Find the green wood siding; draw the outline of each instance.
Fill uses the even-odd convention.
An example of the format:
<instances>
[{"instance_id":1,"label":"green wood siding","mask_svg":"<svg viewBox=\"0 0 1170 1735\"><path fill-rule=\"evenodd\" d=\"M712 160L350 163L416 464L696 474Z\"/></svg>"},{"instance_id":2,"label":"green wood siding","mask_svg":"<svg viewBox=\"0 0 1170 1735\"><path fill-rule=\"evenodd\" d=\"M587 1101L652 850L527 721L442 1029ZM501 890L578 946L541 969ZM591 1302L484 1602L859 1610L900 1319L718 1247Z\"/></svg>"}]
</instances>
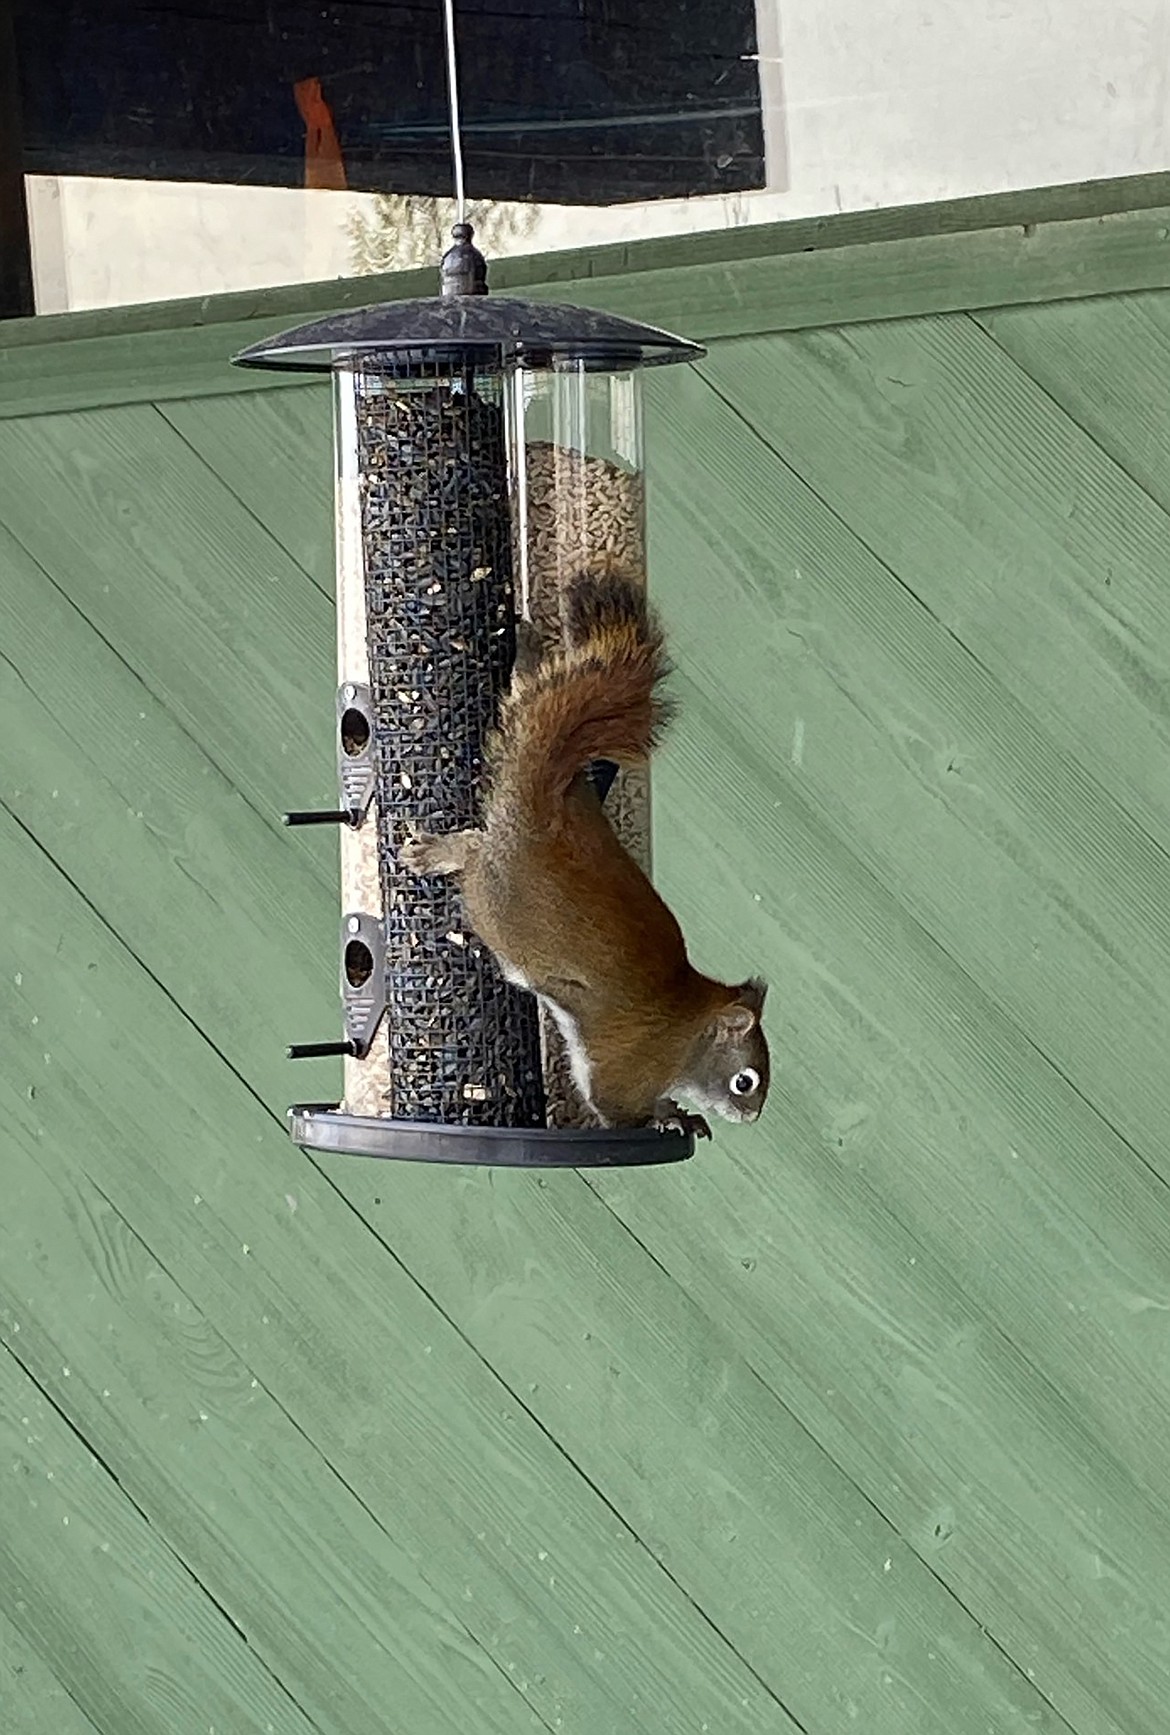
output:
<instances>
[{"instance_id":1,"label":"green wood siding","mask_svg":"<svg viewBox=\"0 0 1170 1735\"><path fill-rule=\"evenodd\" d=\"M330 791L333 666L330 414L325 390L232 375L224 354L326 292L20 326L0 351L0 1114L0 1705L14 1735L449 1735L682 1735L1164 1735L1170 1690L1170 715L1169 188L1160 183L721 238L511 266L498 275L717 336L703 365L654 377L650 394L652 578L672 635L682 712L655 781L659 876L704 966L769 974L774 1094L759 1128L723 1130L684 1170L600 1176L453 1173L302 1156L282 1130L286 1101L336 1089L330 1064L288 1066L282 1043L335 1025L336 840L282 829L278 814Z\"/></svg>"}]
</instances>

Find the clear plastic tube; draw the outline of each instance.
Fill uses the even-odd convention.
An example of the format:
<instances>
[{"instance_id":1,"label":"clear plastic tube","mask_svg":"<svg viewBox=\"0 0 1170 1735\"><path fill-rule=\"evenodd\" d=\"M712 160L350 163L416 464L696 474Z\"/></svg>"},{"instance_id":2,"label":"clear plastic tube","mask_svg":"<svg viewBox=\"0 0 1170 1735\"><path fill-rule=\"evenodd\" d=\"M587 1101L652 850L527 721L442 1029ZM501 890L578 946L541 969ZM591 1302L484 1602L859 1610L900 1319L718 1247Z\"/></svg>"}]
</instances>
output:
<instances>
[{"instance_id":1,"label":"clear plastic tube","mask_svg":"<svg viewBox=\"0 0 1170 1735\"><path fill-rule=\"evenodd\" d=\"M636 372L599 372L578 363L517 373L513 394L513 492L521 612L535 625L545 645L559 642L563 628L563 600L567 586L580 576L617 572L643 586L646 582L646 503L642 437L641 375ZM651 823L648 773L640 770L618 773L605 804L619 838L648 873L651 865ZM590 1125L593 1118L574 1087L558 1029L547 1016L542 1016L542 1047L550 1125Z\"/></svg>"}]
</instances>

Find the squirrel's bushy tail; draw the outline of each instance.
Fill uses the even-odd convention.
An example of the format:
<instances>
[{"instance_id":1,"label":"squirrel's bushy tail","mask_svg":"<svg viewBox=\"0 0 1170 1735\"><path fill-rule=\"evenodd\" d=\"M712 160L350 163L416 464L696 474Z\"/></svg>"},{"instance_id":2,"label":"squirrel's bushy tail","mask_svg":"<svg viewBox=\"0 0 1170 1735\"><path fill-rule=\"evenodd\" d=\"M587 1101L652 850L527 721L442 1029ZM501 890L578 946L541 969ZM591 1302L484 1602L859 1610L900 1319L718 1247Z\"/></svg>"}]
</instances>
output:
<instances>
[{"instance_id":1,"label":"squirrel's bushy tail","mask_svg":"<svg viewBox=\"0 0 1170 1735\"><path fill-rule=\"evenodd\" d=\"M562 646L547 653L531 671L515 677L502 709L490 756L494 794L506 800L516 800L531 814L551 819L578 773L596 759L626 765L640 763L650 755L672 710L659 688L670 671L660 626L648 606L642 587L618 575L583 576L571 584L565 598L565 638Z\"/></svg>"}]
</instances>

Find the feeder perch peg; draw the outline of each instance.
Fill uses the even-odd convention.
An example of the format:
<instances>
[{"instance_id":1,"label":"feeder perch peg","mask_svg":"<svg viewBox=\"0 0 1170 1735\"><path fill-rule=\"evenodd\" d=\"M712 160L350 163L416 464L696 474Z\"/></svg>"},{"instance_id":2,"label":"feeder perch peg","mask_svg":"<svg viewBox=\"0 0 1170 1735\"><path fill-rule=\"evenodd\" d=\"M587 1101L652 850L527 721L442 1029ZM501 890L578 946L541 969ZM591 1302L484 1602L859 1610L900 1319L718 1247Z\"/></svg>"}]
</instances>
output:
<instances>
[{"instance_id":1,"label":"feeder perch peg","mask_svg":"<svg viewBox=\"0 0 1170 1735\"><path fill-rule=\"evenodd\" d=\"M560 643L567 587L584 575L615 572L644 585L646 564L641 385L644 369L699 359L702 348L655 328L597 310L487 295L487 266L462 222L441 265L441 295L344 312L264 340L234 358L241 366L326 375L332 380L337 590L336 809L288 816L289 825L338 823L341 860L340 980L345 1042L298 1045L297 1055L344 1055L344 1095L338 1108L304 1104L290 1111L292 1137L305 1148L342 1154L469 1164L575 1167L674 1162L693 1154L693 1135L672 1128L602 1128L576 1089L562 1035L527 991L506 980L465 920L453 880L411 872L401 860L402 845L417 831L444 835L477 826L485 772L485 747L517 657ZM648 773L599 763L591 778L624 845L649 869Z\"/></svg>"},{"instance_id":2,"label":"feeder perch peg","mask_svg":"<svg viewBox=\"0 0 1170 1735\"><path fill-rule=\"evenodd\" d=\"M286 1050L286 1057L291 1060L338 1057L356 1057L358 1051L356 1042L345 1040L312 1043L290 1044Z\"/></svg>"},{"instance_id":3,"label":"feeder perch peg","mask_svg":"<svg viewBox=\"0 0 1170 1735\"><path fill-rule=\"evenodd\" d=\"M361 825L362 816L356 809L340 809L338 810L298 810L287 812L282 815L282 824L291 828L329 824L345 824L351 826Z\"/></svg>"}]
</instances>

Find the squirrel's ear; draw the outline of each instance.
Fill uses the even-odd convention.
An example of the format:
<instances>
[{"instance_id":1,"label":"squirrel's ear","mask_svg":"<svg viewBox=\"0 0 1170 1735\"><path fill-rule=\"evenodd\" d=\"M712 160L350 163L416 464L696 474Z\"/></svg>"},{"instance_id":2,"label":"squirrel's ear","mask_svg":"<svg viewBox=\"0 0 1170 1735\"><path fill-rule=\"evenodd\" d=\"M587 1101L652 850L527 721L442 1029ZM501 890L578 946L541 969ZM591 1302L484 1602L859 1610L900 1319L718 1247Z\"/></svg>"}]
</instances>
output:
<instances>
[{"instance_id":1,"label":"squirrel's ear","mask_svg":"<svg viewBox=\"0 0 1170 1735\"><path fill-rule=\"evenodd\" d=\"M752 978L733 991L736 998L717 1012L710 1027L721 1040L729 1041L746 1036L759 1022L768 986L761 978Z\"/></svg>"},{"instance_id":2,"label":"squirrel's ear","mask_svg":"<svg viewBox=\"0 0 1170 1735\"><path fill-rule=\"evenodd\" d=\"M714 1029L720 1040L729 1041L746 1036L757 1023L757 1014L753 1008L738 1001L721 1008L714 1018Z\"/></svg>"}]
</instances>

